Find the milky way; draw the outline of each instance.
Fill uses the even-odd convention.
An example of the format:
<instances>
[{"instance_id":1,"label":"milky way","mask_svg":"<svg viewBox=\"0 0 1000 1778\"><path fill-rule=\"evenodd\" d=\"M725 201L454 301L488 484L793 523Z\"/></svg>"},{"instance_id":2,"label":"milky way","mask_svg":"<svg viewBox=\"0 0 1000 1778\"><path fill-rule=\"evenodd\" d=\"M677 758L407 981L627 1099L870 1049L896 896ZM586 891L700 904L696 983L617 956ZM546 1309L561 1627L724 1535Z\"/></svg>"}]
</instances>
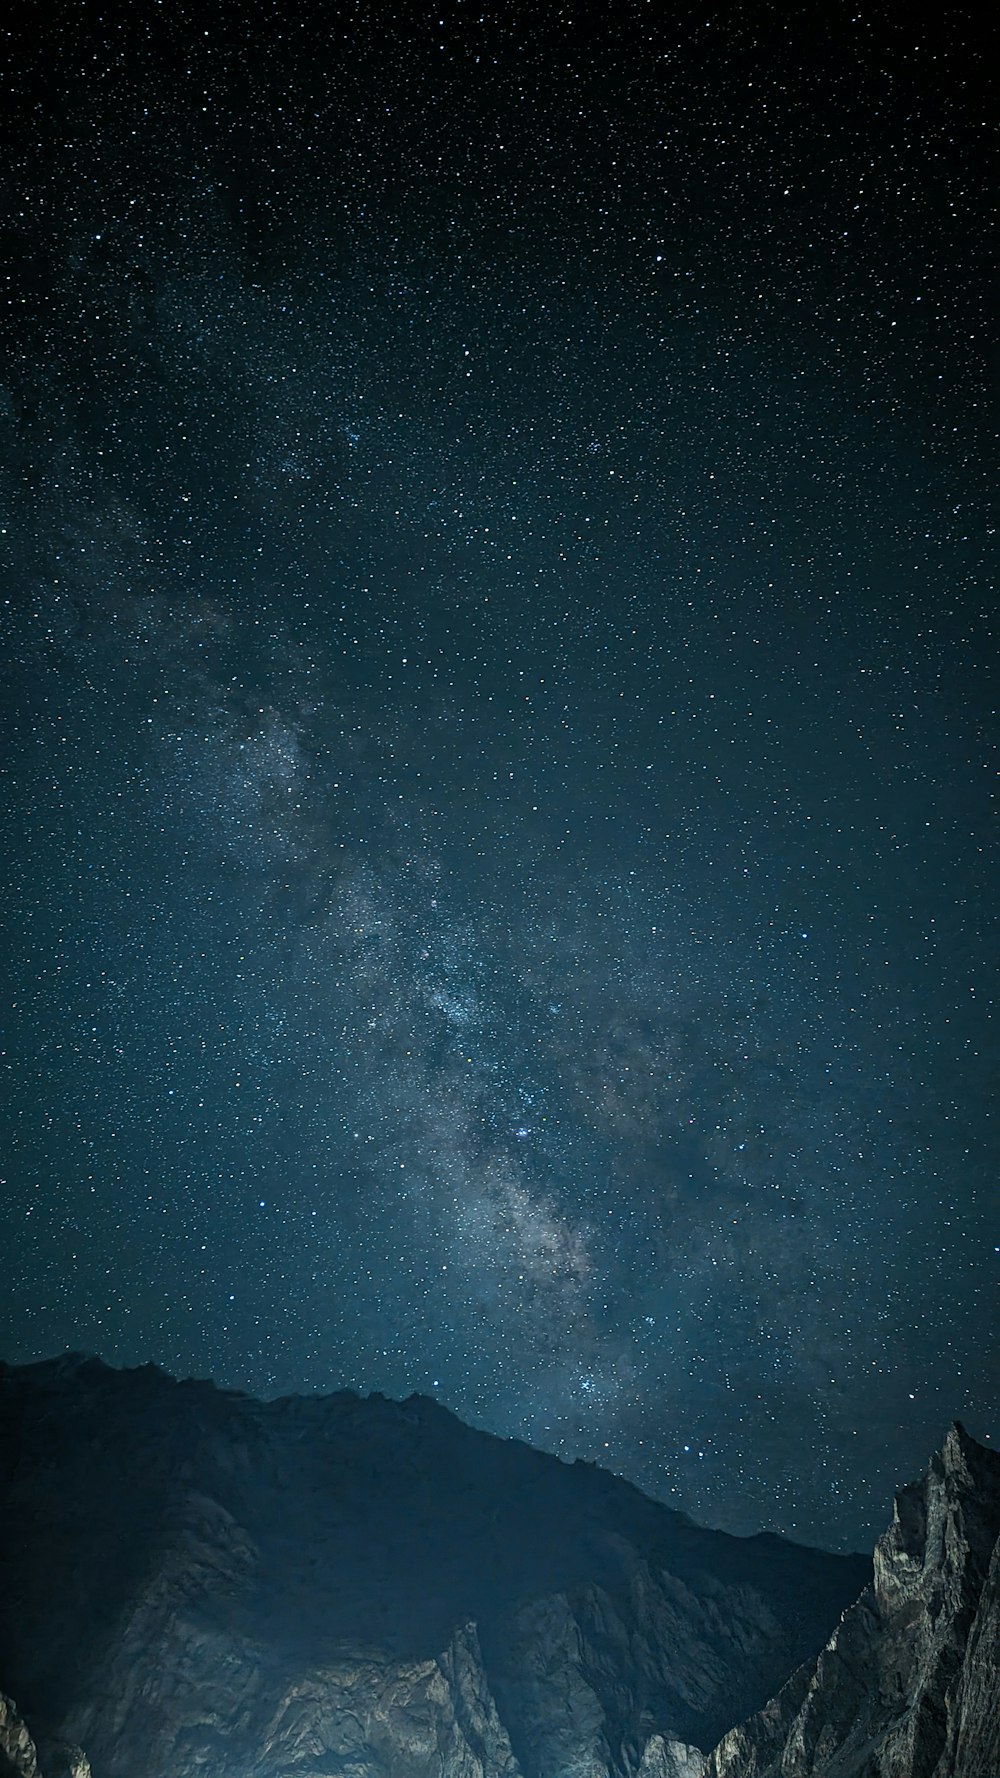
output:
<instances>
[{"instance_id":1,"label":"milky way","mask_svg":"<svg viewBox=\"0 0 1000 1778\"><path fill-rule=\"evenodd\" d=\"M946 45L904 24L698 15L470 14L282 13L244 30L222 10L200 22L143 5L25 33L10 55L6 187L11 280L3 391L6 1192L10 1206L2 1348L17 1361L72 1346L252 1390L425 1391L489 1430L604 1463L707 1523L861 1545L957 1414L994 1437L996 1224L990 1222L992 909L988 462L979 46L963 13Z\"/></svg>"}]
</instances>

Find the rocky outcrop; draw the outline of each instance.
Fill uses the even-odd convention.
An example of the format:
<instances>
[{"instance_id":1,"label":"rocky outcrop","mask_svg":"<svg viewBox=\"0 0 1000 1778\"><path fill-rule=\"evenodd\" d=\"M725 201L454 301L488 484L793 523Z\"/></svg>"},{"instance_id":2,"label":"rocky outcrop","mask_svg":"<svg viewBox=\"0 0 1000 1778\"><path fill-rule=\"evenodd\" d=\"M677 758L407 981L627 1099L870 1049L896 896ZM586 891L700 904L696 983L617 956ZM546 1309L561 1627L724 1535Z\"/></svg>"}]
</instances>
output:
<instances>
[{"instance_id":1,"label":"rocky outcrop","mask_svg":"<svg viewBox=\"0 0 1000 1778\"><path fill-rule=\"evenodd\" d=\"M89 1763L80 1749L50 1738L41 1738L38 1745L11 1699L0 1692L0 1778L91 1778ZM40 1763L39 1750L44 1757L44 1766Z\"/></svg>"},{"instance_id":2,"label":"rocky outcrop","mask_svg":"<svg viewBox=\"0 0 1000 1778\"><path fill-rule=\"evenodd\" d=\"M11 1699L0 1692L0 1778L39 1778L37 1751L32 1738L16 1707Z\"/></svg>"},{"instance_id":3,"label":"rocky outcrop","mask_svg":"<svg viewBox=\"0 0 1000 1778\"><path fill-rule=\"evenodd\" d=\"M0 1671L32 1725L43 1721L87 1750L98 1778L423 1778L697 1778L706 1751L733 1723L761 1706L805 1656L813 1656L871 1571L862 1559L823 1555L768 1536L742 1540L702 1530L595 1467L561 1461L470 1429L424 1398L398 1403L346 1394L263 1403L147 1370L121 1374L87 1359L0 1370Z\"/></svg>"},{"instance_id":4,"label":"rocky outcrop","mask_svg":"<svg viewBox=\"0 0 1000 1778\"><path fill-rule=\"evenodd\" d=\"M925 1478L899 1492L892 1525L876 1548L874 1582L847 1613L815 1663L804 1665L761 1713L726 1735L709 1760L704 1778L997 1778L1000 1773L1000 1455L977 1444L956 1423Z\"/></svg>"},{"instance_id":5,"label":"rocky outcrop","mask_svg":"<svg viewBox=\"0 0 1000 1778\"><path fill-rule=\"evenodd\" d=\"M705 1757L699 1749L659 1735L653 1735L647 1743L636 1778L701 1778L705 1764Z\"/></svg>"}]
</instances>

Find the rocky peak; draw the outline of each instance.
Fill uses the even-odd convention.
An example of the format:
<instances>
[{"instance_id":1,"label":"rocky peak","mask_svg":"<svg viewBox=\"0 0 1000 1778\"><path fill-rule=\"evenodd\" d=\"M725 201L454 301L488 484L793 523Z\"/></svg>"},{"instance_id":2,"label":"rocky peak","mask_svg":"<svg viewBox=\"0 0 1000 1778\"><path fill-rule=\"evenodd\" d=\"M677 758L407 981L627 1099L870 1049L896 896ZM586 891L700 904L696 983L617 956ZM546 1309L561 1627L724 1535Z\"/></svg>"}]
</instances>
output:
<instances>
[{"instance_id":1,"label":"rocky peak","mask_svg":"<svg viewBox=\"0 0 1000 1778\"><path fill-rule=\"evenodd\" d=\"M1000 1758L1000 1454L978 1444L956 1422L924 1477L898 1491L891 1525L876 1547L873 1583L847 1612L815 1664L805 1665L761 1713L723 1738L707 1765L706 1778L920 1778L998 1778Z\"/></svg>"}]
</instances>

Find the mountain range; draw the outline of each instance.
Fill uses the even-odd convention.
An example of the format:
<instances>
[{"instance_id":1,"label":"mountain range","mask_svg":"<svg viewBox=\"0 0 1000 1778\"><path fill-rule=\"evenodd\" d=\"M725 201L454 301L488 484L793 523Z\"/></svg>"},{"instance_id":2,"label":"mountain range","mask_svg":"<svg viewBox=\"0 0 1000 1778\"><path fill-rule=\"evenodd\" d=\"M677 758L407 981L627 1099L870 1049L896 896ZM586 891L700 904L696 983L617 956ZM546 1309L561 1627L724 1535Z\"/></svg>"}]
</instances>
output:
<instances>
[{"instance_id":1,"label":"mountain range","mask_svg":"<svg viewBox=\"0 0 1000 1778\"><path fill-rule=\"evenodd\" d=\"M997 1630L1000 1623L1000 1458L954 1426L924 1480L899 1493L893 1524L870 1559L824 1553L767 1534L743 1539L702 1528L610 1474L474 1430L431 1400L336 1395L261 1401L202 1382L174 1380L153 1366L125 1372L76 1355L19 1368L0 1365L0 1687L0 1778L340 1778L779 1778L1000 1778Z\"/></svg>"}]
</instances>

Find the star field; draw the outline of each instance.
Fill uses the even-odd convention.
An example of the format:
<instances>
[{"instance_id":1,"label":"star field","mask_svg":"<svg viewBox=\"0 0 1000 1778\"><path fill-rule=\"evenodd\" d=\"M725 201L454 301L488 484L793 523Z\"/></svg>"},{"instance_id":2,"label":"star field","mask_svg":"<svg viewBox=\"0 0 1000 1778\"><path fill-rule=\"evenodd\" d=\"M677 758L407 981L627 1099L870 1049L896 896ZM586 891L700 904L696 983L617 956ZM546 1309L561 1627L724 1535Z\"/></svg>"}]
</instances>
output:
<instances>
[{"instance_id":1,"label":"star field","mask_svg":"<svg viewBox=\"0 0 1000 1778\"><path fill-rule=\"evenodd\" d=\"M927 29L901 11L540 7L234 9L140 3L24 17L6 42L2 434L4 1275L2 1354L15 1362L72 1347L268 1394L341 1388L428 1393L488 1430L603 1463L708 1524L863 1548L955 1416L996 1437L995 826L993 458L984 43L962 8Z\"/></svg>"}]
</instances>

